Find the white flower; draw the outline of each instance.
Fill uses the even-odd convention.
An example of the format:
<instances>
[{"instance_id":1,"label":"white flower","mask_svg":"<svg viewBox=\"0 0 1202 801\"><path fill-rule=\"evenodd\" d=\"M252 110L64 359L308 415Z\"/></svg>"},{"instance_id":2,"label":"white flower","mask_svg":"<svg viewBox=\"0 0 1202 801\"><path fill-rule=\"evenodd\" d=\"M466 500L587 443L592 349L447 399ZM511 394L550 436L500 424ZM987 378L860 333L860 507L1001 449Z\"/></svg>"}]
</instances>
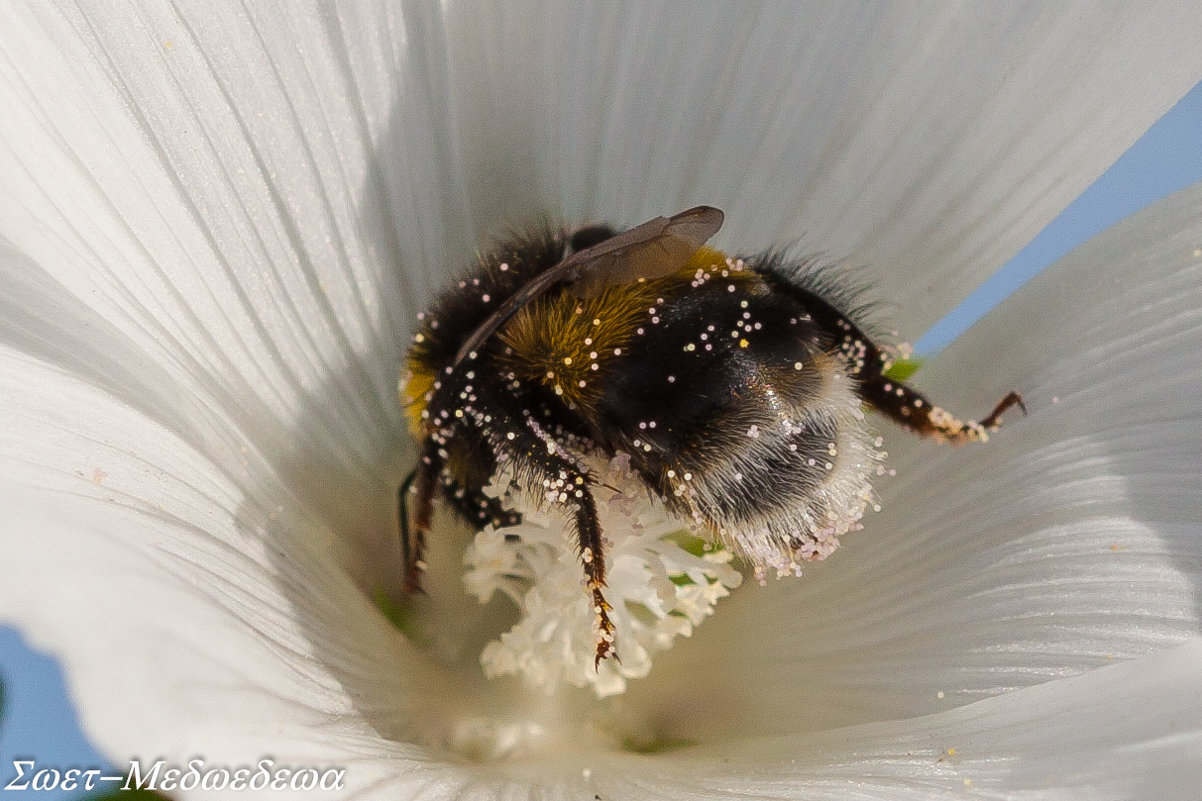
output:
<instances>
[{"instance_id":1,"label":"white flower","mask_svg":"<svg viewBox=\"0 0 1202 801\"><path fill-rule=\"evenodd\" d=\"M62 659L87 732L119 765L132 756L223 764L343 765L357 798L1194 798L1202 758L1199 491L1202 189L1185 191L1090 243L1023 289L922 372L920 385L952 409L972 411L1019 387L1032 411L984 447L948 450L883 431L898 478L880 486L883 509L832 558L800 579L744 586L615 699L565 687L549 697L514 678L484 679L478 649L514 624L509 598L483 605L459 591L463 539L445 533L433 543L427 619L441 622L420 646L387 621L373 598L399 589L394 488L414 457L395 398L396 374L413 315L488 236L539 214L632 223L706 202L728 213L719 244L750 248L797 239L863 265L910 340L1018 249L1202 76L1202 16L1186 2L1103 8L915 5L643 8L381 4L6 4L0 11L0 406L0 507L4 512L0 613Z\"/></svg>"}]
</instances>

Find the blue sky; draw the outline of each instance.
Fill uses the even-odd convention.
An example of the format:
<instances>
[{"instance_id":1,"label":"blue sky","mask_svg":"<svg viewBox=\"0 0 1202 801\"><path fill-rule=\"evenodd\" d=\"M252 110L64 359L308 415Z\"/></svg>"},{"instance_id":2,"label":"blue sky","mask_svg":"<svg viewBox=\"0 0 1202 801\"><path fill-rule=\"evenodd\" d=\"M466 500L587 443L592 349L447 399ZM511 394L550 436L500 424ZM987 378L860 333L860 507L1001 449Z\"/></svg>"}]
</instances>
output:
<instances>
[{"instance_id":1,"label":"blue sky","mask_svg":"<svg viewBox=\"0 0 1202 801\"><path fill-rule=\"evenodd\" d=\"M1199 84L1124 154L1118 161L1011 260L914 344L916 353L929 355L938 352L978 319L1024 283L1077 246L1126 217L1165 197L1202 179L1202 84Z\"/></svg>"},{"instance_id":2,"label":"blue sky","mask_svg":"<svg viewBox=\"0 0 1202 801\"><path fill-rule=\"evenodd\" d=\"M1152 128L1132 148L1014 258L914 345L921 356L937 352L1006 296L1070 250L1125 217L1174 192L1202 180L1202 84L1198 85ZM0 626L0 675L4 688L4 718L0 722L0 788L13 777L12 759L35 759L40 766L102 768L108 765L80 732L71 702L66 695L61 671L54 659L32 650L17 630ZM56 791L37 792L40 801L80 796Z\"/></svg>"}]
</instances>

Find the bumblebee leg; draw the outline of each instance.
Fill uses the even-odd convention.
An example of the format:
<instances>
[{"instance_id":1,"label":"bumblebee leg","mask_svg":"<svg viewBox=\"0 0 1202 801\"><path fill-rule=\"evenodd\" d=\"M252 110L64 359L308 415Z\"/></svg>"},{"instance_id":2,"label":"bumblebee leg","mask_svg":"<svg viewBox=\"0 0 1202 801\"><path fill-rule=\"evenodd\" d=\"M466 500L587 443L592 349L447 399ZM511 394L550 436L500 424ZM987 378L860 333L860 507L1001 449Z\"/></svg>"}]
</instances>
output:
<instances>
[{"instance_id":1,"label":"bumblebee leg","mask_svg":"<svg viewBox=\"0 0 1202 801\"><path fill-rule=\"evenodd\" d=\"M406 592L412 594L421 593L421 576L425 569L424 554L426 533L430 527L433 509L433 499L443 462L434 443L428 440L424 445L418 465L403 482L398 491L398 514L404 564L404 587ZM411 515L408 500L410 494L414 496L413 510Z\"/></svg>"},{"instance_id":2,"label":"bumblebee leg","mask_svg":"<svg viewBox=\"0 0 1202 801\"><path fill-rule=\"evenodd\" d=\"M494 443L498 451L511 459L521 472L527 474L535 486L542 485L550 502L560 505L570 514L595 618L597 637L594 667L604 658L614 655L614 625L608 613L613 609L605 599L606 566L601 526L592 489L595 479L587 470L579 465L557 442L520 409L501 418L493 411L493 419L524 420L524 425L515 425L512 430L494 432Z\"/></svg>"},{"instance_id":3,"label":"bumblebee leg","mask_svg":"<svg viewBox=\"0 0 1202 801\"><path fill-rule=\"evenodd\" d=\"M557 477L566 474L558 502L574 507L574 526L576 531L578 548L595 616L597 636L594 667L598 667L602 659L616 655L614 651L615 627L608 613L613 609L604 597L605 577L605 557L601 529L594 499L590 486L592 482L588 474L574 469L556 471Z\"/></svg>"},{"instance_id":4,"label":"bumblebee leg","mask_svg":"<svg viewBox=\"0 0 1202 801\"><path fill-rule=\"evenodd\" d=\"M490 524L498 528L516 525L522 521L520 513L505 508L501 501L484 494L482 487L468 487L454 479L439 476L443 463L436 446L423 449L422 461L404 480L398 489L398 525L401 541L406 593L421 593L421 576L425 569L424 554L426 533L429 529L435 492L439 489L449 505L478 531ZM415 512L410 510L411 495L414 499Z\"/></svg>"},{"instance_id":5,"label":"bumblebee leg","mask_svg":"<svg viewBox=\"0 0 1202 801\"><path fill-rule=\"evenodd\" d=\"M515 526L523 522L520 512L506 508L500 499L486 495L481 487L469 487L458 481L451 479L443 482L443 495L448 504L458 512L460 516L478 531L489 525L499 528Z\"/></svg>"},{"instance_id":6,"label":"bumblebee leg","mask_svg":"<svg viewBox=\"0 0 1202 801\"><path fill-rule=\"evenodd\" d=\"M614 654L614 626L609 614L612 609L604 597L606 563L601 527L591 486L594 482L592 476L559 451L553 440L545 435L540 436L532 431L531 442L524 448L523 459L537 468L548 483L548 498L555 494L553 501L571 510L578 548L594 613L597 635L594 665L599 666L601 660Z\"/></svg>"},{"instance_id":7,"label":"bumblebee leg","mask_svg":"<svg viewBox=\"0 0 1202 801\"><path fill-rule=\"evenodd\" d=\"M940 407L931 403L925 396L902 382L886 378L881 373L884 361L879 356L876 368L866 367L860 376L862 397L875 408L902 426L918 434L954 444L972 441L987 441L990 433L997 430L1001 422L1001 415L1016 404L1025 414L1026 409L1018 392L1011 392L999 401L991 413L981 421L961 421Z\"/></svg>"},{"instance_id":8,"label":"bumblebee leg","mask_svg":"<svg viewBox=\"0 0 1202 801\"><path fill-rule=\"evenodd\" d=\"M605 557L602 535L594 498L589 486L591 482L586 473L568 471L568 478L563 486L569 488L559 496L560 502L573 505L578 547L594 612L597 635L594 668L598 667L602 659L612 656L617 657L614 650L615 628L609 614L612 608L604 597L605 577Z\"/></svg>"},{"instance_id":9,"label":"bumblebee leg","mask_svg":"<svg viewBox=\"0 0 1202 801\"><path fill-rule=\"evenodd\" d=\"M398 488L397 498L398 516L398 528L400 535L403 563L405 571L406 583L408 585L409 568L413 561L413 534L410 522L410 514L408 497L411 493L417 473L416 467L406 477Z\"/></svg>"},{"instance_id":10,"label":"bumblebee leg","mask_svg":"<svg viewBox=\"0 0 1202 801\"><path fill-rule=\"evenodd\" d=\"M837 348L850 366L849 375L860 382L862 399L906 429L921 435L956 444L972 441L987 441L989 433L1000 427L1002 413L1016 404L1026 414L1021 396L1014 391L1006 395L983 421L962 421L932 403L918 391L899 381L888 379L883 374L891 362L877 345L852 321L811 288L799 285L780 275L769 273L766 277L783 293L797 299L806 312L825 330L838 333Z\"/></svg>"},{"instance_id":11,"label":"bumblebee leg","mask_svg":"<svg viewBox=\"0 0 1202 801\"><path fill-rule=\"evenodd\" d=\"M458 427L426 440L417 470L415 512L413 516L414 544L411 563L407 568L407 584L418 587L422 566L421 558L425 531L429 528L433 497L445 460L446 446L454 439L471 454L472 448L461 444L470 440L472 446L487 441L489 453L510 460L516 469L531 485L544 487L547 499L566 508L571 519L596 618L597 640L595 663L613 654L614 626L609 615L612 608L604 599L605 563L600 521L591 489L594 479L552 436L541 428L519 398L498 387L480 383L472 391L471 404L457 408ZM442 397L454 398L460 390L459 384L444 384L430 404L431 411L453 406L442 401ZM464 488L463 497L477 504L482 496ZM496 510L504 522L510 514L497 503ZM471 517L479 510L471 508Z\"/></svg>"}]
</instances>

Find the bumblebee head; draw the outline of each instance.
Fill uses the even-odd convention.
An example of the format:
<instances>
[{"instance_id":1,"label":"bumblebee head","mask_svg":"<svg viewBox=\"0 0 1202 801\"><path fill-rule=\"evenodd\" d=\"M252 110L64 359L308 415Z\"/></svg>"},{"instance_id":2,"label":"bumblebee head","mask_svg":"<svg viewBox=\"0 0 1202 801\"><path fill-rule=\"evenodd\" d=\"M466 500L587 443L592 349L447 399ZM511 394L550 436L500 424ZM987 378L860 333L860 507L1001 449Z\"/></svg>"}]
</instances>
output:
<instances>
[{"instance_id":1,"label":"bumblebee head","mask_svg":"<svg viewBox=\"0 0 1202 801\"><path fill-rule=\"evenodd\" d=\"M570 235L569 246L572 252L580 252L603 242L615 236L617 231L610 226L602 224L593 224L578 228Z\"/></svg>"}]
</instances>

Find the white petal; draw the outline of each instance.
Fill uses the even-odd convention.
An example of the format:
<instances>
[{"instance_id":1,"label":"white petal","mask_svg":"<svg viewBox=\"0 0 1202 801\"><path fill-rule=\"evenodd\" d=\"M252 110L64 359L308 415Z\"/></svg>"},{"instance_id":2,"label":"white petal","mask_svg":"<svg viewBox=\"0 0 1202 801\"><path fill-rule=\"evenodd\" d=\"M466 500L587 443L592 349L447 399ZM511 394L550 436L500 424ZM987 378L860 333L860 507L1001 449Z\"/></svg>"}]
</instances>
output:
<instances>
[{"instance_id":1,"label":"white petal","mask_svg":"<svg viewBox=\"0 0 1202 801\"><path fill-rule=\"evenodd\" d=\"M294 431L281 426L262 405L227 392L195 373L196 363L173 358L161 363L138 342L147 332L126 331L122 322L106 318L11 248L0 241L0 339L5 345L4 379L13 387L6 401L26 411L27 418L5 417L8 433L17 436L5 458L38 456L44 429L57 419L62 440L102 438L118 447L135 448L143 439L137 423L117 430L109 416L80 413L80 400L70 393L42 390L34 399L26 385L37 384L33 376L47 370L78 392L98 395L88 402L95 408L112 404L139 411L142 425L156 426L178 438L222 475L235 477L246 496L254 499L263 486L257 482L269 476L306 501L310 509L345 541L339 558L369 587L394 577L398 546L394 534L394 483L384 454L373 465L320 421L329 422L329 412L351 414L330 394L327 407L306 408ZM404 449L394 440L381 439L376 448L392 443L399 460ZM93 466L71 465L90 475Z\"/></svg>"},{"instance_id":2,"label":"white petal","mask_svg":"<svg viewBox=\"0 0 1202 801\"><path fill-rule=\"evenodd\" d=\"M363 555L363 571L384 565L389 490L410 460L393 386L410 313L486 233L539 210L633 221L702 200L729 207L731 243L755 247L806 231L809 243L872 265L912 335L1026 239L1194 80L1192 14L1152 13L1145 7L1113 16L1056 11L1006 21L942 9L855 12L707 9L687 20L641 9L489 16L474 8L394 14L392 6L302 10L258 4L225 14L208 6L150 6L136 11L124 6L6 8L0 61L1 233L29 260L19 272L1 276L0 296L17 297L31 323L18 347L79 375L100 376L113 393L176 432L200 428L214 414L245 433L278 471L319 501L322 516ZM978 174L982 149L1040 169ZM925 196L991 211L954 221ZM228 470L228 454L201 449ZM416 276L429 277L417 294L409 289ZM674 35L690 46L662 47ZM1120 106L1118 120L1097 110ZM964 282L943 278L963 268ZM902 203L923 213L906 218Z\"/></svg>"},{"instance_id":3,"label":"white petal","mask_svg":"<svg viewBox=\"0 0 1202 801\"><path fill-rule=\"evenodd\" d=\"M405 64L404 25L386 9L344 19L328 8L256 5L218 10L205 3L182 7L151 3L139 8L124 6L5 8L0 99L7 111L0 129L0 192L5 210L2 233L38 267L25 288L44 316L105 321L123 347L107 358L150 383L169 383L182 395L201 395L230 415L270 453L289 451L287 431L300 424L311 448L367 479L402 443L395 392L397 368L412 305L404 266L440 260L442 240L440 189L446 183L422 118L430 106L405 99L427 88L421 72ZM407 104L409 127L396 135L408 145L409 184L385 188L376 169L376 143L395 103Z\"/></svg>"},{"instance_id":4,"label":"white petal","mask_svg":"<svg viewBox=\"0 0 1202 801\"><path fill-rule=\"evenodd\" d=\"M487 231L525 222L531 209L631 224L702 202L724 207L728 221L718 240L736 250L753 251L801 237L803 246L864 265L884 299L895 305L904 335L916 336L1026 243L1202 77L1202 55L1194 45L1202 31L1202 17L1189 3L1115 8L1003 4L902 4L691 5L687 14L662 6L550 5L534 18L503 5L449 4L447 44L456 136L475 229Z\"/></svg>"},{"instance_id":5,"label":"white petal","mask_svg":"<svg viewBox=\"0 0 1202 801\"><path fill-rule=\"evenodd\" d=\"M1067 12L1063 28L1042 19L962 37L969 20L885 19L879 27L791 22L714 18L700 48L662 49L663 30L633 17L558 27L550 13L527 51L510 26L488 28L492 49L475 50L465 11L449 24L450 55L428 37L441 26L416 12L301 11L256 5L227 14L205 6L4 12L0 65L1 231L16 246L2 255L4 419L20 419L5 442L5 546L16 581L4 584L3 608L63 654L76 687L95 707L85 721L112 753L165 753L245 760L262 751L321 760L357 757L365 782L387 769L421 779L404 757L410 722L439 712L412 706L446 699L445 688L414 688L418 677L441 684L363 598L363 563L383 554L381 531L348 523L383 522L399 427L392 386L407 313L403 274L431 274L512 208L547 205L575 217L589 212L634 219L714 197L755 237L808 231L832 251L899 268L900 283L918 266L946 276L963 241L967 276L996 265L1197 78L1191 25L1134 10L1121 20ZM827 77L842 93L769 92L796 104L760 102L778 75ZM561 54L538 80L484 55L550 52ZM915 308L914 325L943 311L958 290L939 288L928 305L886 285L890 297ZM797 175L798 195L753 209L768 173ZM573 130L553 117L568 94L598 114ZM482 75L514 81L490 106L466 88ZM768 150L760 140L800 119L821 120ZM759 47L762 28L784 30L802 49ZM1051 75L1056 87L1034 112L1021 100ZM538 137L523 137L524 104L549 97L534 108ZM113 620L141 630L113 647ZM966 213L940 229L949 197ZM639 120L680 135L652 141ZM466 186L497 187L469 207ZM896 118L901 136L882 149L879 139ZM1050 153L1075 153L1073 164L1047 167ZM375 546L349 556L340 547L357 538ZM1084 59L1069 58L1065 42L1090 45ZM600 52L618 54L609 70L588 60ZM635 48L596 46L600 31ZM1000 168L979 179L978 161L991 156ZM830 72L797 68L798 58L811 56ZM853 111L838 114L868 86L873 94ZM927 105L914 102L914 86L931 86ZM957 68L983 54L984 73ZM689 89L659 77L694 75ZM715 54L694 73L695 52ZM1121 106L1118 120L1090 113ZM877 60L882 42L904 42ZM712 108L733 109L717 123Z\"/></svg>"},{"instance_id":6,"label":"white petal","mask_svg":"<svg viewBox=\"0 0 1202 801\"><path fill-rule=\"evenodd\" d=\"M627 699L669 732L743 731L764 733L801 730L924 714L1166 647L1198 631L1202 551L1202 484L1196 458L1202 451L1202 410L1196 354L1202 345L1200 226L1202 222L1202 185L1159 204L1085 246L1024 288L918 376L918 384L952 408L984 409L1013 387L1025 392L1031 416L1013 415L988 443L953 450L910 438L880 422L900 476L881 483L883 509L830 560L809 570L801 580L742 590L694 638L668 655L645 685L633 685ZM722 694L734 708L707 708L704 699Z\"/></svg>"},{"instance_id":7,"label":"white petal","mask_svg":"<svg viewBox=\"0 0 1202 801\"><path fill-rule=\"evenodd\" d=\"M1055 800L1134 799L1195 800L1202 770L1202 640L1195 639L1170 651L916 719L816 732L804 736L749 739L661 755L653 763L631 764L595 784L601 798L652 799L856 799L861 800L994 798Z\"/></svg>"},{"instance_id":8,"label":"white petal","mask_svg":"<svg viewBox=\"0 0 1202 801\"><path fill-rule=\"evenodd\" d=\"M729 244L751 249L804 234L809 245L872 267L884 296L905 310L903 325L913 335L1019 248L1202 75L1196 41L1202 17L1171 4L1112 12L1010 8L764 9L711 8L675 17L656 9L546 9L536 14L451 5L447 13L366 5L331 9L259 4L223 13L205 5L7 10L0 91L5 235L73 293L127 330L155 357L217 382L253 417L293 417L308 396L330 394L347 412L329 417L358 447L392 417L392 367L408 324L404 276L431 276L423 297L488 233L543 212L634 221L703 200L728 207Z\"/></svg>"},{"instance_id":9,"label":"white petal","mask_svg":"<svg viewBox=\"0 0 1202 801\"><path fill-rule=\"evenodd\" d=\"M251 450L244 474L228 476L182 439L92 387L0 350L0 390L6 427L0 442L6 472L0 480L0 545L5 555L5 581L0 584L0 619L18 622L33 642L61 657L85 730L118 767L134 756L182 765L199 755L209 767L251 765L268 756L281 765L347 768L347 787L367 792L386 774L390 791L410 798L429 783L454 781L456 770L433 759L425 746L462 748L489 705L490 694L472 654L467 672L433 660L399 633L339 564L345 559L339 539L310 513L306 500L281 487Z\"/></svg>"}]
</instances>

